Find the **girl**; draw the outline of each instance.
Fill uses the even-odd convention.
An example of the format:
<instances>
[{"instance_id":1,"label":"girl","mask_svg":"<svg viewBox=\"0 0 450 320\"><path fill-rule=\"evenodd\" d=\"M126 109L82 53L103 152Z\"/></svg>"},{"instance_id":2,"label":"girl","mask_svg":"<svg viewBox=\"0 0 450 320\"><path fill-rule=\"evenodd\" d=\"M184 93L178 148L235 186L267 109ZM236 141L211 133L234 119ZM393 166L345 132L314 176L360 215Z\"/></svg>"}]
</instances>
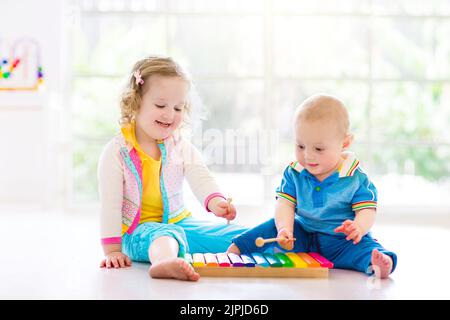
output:
<instances>
[{"instance_id":1,"label":"girl","mask_svg":"<svg viewBox=\"0 0 450 320\"><path fill-rule=\"evenodd\" d=\"M132 261L150 261L149 276L156 278L172 278L196 281L200 277L185 260L180 258L187 252L225 252L233 237L247 229L236 225L219 224L194 218L183 202L183 178L186 177L194 194L205 207L207 211L227 220L233 220L236 215L236 208L227 202L195 147L180 135L179 129L191 110L189 95L191 83L185 72L170 58L150 57L139 61L134 66L127 87L121 98L121 133L106 145L100 157L98 170L99 188L101 207L101 241L105 256L100 266L108 268L119 268L130 266Z\"/></svg>"}]
</instances>

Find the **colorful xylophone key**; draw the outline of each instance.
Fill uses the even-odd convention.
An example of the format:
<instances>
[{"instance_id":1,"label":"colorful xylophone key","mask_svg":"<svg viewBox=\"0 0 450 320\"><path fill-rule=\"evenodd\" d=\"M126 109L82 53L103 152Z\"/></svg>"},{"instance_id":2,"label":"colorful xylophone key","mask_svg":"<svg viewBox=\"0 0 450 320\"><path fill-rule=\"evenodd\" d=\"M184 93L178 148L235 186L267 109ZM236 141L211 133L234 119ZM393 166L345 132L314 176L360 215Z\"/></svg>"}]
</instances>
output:
<instances>
[{"instance_id":1,"label":"colorful xylophone key","mask_svg":"<svg viewBox=\"0 0 450 320\"><path fill-rule=\"evenodd\" d=\"M242 254L241 253L241 258L246 268L247 267L255 267L256 262L255 261L250 255Z\"/></svg>"},{"instance_id":2,"label":"colorful xylophone key","mask_svg":"<svg viewBox=\"0 0 450 320\"><path fill-rule=\"evenodd\" d=\"M206 265L204 257L205 256L201 253L193 253L192 257L193 261L192 265L195 267L204 267Z\"/></svg>"},{"instance_id":3,"label":"colorful xylophone key","mask_svg":"<svg viewBox=\"0 0 450 320\"><path fill-rule=\"evenodd\" d=\"M295 253L293 252L287 252L286 255L292 261L295 266L295 267L300 268L307 268L308 266L308 264Z\"/></svg>"},{"instance_id":4,"label":"colorful xylophone key","mask_svg":"<svg viewBox=\"0 0 450 320\"><path fill-rule=\"evenodd\" d=\"M205 253L204 256L206 265L209 267L218 267L219 265L217 259L216 260L216 255L212 253Z\"/></svg>"},{"instance_id":5,"label":"colorful xylophone key","mask_svg":"<svg viewBox=\"0 0 450 320\"><path fill-rule=\"evenodd\" d=\"M244 265L244 263L240 257L240 256L234 253L228 253L228 258L229 258L231 262L233 267L243 267Z\"/></svg>"},{"instance_id":6,"label":"colorful xylophone key","mask_svg":"<svg viewBox=\"0 0 450 320\"><path fill-rule=\"evenodd\" d=\"M329 268L333 266L331 262L317 253L297 253L291 252L283 253L279 252L274 254L268 253L263 253L241 254L243 255L220 253L216 254L208 253L203 254L197 253L184 255L184 259L191 262L196 271L202 276L219 277L297 277L301 277L322 278L327 277Z\"/></svg>"},{"instance_id":7,"label":"colorful xylophone key","mask_svg":"<svg viewBox=\"0 0 450 320\"><path fill-rule=\"evenodd\" d=\"M270 267L270 265L266 259L264 258L263 254L259 253L253 253L251 254L256 263L256 266L259 267Z\"/></svg>"},{"instance_id":8,"label":"colorful xylophone key","mask_svg":"<svg viewBox=\"0 0 450 320\"><path fill-rule=\"evenodd\" d=\"M294 267L294 263L290 260L288 256L287 256L283 253L277 253L273 254L278 258L282 265L282 267Z\"/></svg>"},{"instance_id":9,"label":"colorful xylophone key","mask_svg":"<svg viewBox=\"0 0 450 320\"><path fill-rule=\"evenodd\" d=\"M307 253L303 252L300 252L296 254L304 261L308 264L308 267L312 267L316 268L317 267L321 267L320 263L317 261Z\"/></svg>"},{"instance_id":10,"label":"colorful xylophone key","mask_svg":"<svg viewBox=\"0 0 450 320\"><path fill-rule=\"evenodd\" d=\"M230 267L231 265L230 261L226 253L217 253L216 256L217 259L220 267Z\"/></svg>"},{"instance_id":11,"label":"colorful xylophone key","mask_svg":"<svg viewBox=\"0 0 450 320\"><path fill-rule=\"evenodd\" d=\"M315 252L309 252L311 253L307 253L312 257L316 260L316 261L320 263L321 267L328 268L333 268L334 266L334 264L330 261L325 258L319 254Z\"/></svg>"},{"instance_id":12,"label":"colorful xylophone key","mask_svg":"<svg viewBox=\"0 0 450 320\"><path fill-rule=\"evenodd\" d=\"M266 260L267 260L270 265L270 267L282 267L282 263L281 262L274 254L268 253L264 253L263 255Z\"/></svg>"}]
</instances>

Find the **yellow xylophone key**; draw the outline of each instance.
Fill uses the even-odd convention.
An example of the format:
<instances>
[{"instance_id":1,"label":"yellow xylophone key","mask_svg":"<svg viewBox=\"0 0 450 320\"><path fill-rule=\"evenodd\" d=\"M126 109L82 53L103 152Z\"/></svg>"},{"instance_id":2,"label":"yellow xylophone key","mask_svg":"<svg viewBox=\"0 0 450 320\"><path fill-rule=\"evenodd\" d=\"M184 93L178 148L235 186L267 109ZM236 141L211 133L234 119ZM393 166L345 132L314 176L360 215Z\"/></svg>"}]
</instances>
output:
<instances>
[{"instance_id":1,"label":"yellow xylophone key","mask_svg":"<svg viewBox=\"0 0 450 320\"><path fill-rule=\"evenodd\" d=\"M321 267L320 263L318 262L313 258L306 253L304 252L300 252L296 254L309 265L307 266L310 267Z\"/></svg>"},{"instance_id":2,"label":"yellow xylophone key","mask_svg":"<svg viewBox=\"0 0 450 320\"><path fill-rule=\"evenodd\" d=\"M199 253L194 253L193 256L193 264L191 264L195 267L204 267L205 265L205 260L203 254Z\"/></svg>"},{"instance_id":3,"label":"yellow xylophone key","mask_svg":"<svg viewBox=\"0 0 450 320\"><path fill-rule=\"evenodd\" d=\"M293 252L288 252L284 254L294 263L294 264L296 268L307 268L308 266L308 264L295 253Z\"/></svg>"}]
</instances>

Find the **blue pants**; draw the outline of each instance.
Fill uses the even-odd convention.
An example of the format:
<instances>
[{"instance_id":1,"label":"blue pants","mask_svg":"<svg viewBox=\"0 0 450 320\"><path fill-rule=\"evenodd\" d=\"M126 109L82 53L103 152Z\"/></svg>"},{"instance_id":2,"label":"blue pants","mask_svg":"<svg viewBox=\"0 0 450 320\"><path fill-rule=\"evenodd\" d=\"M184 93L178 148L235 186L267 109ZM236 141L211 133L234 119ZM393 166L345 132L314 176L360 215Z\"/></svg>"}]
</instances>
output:
<instances>
[{"instance_id":1,"label":"blue pants","mask_svg":"<svg viewBox=\"0 0 450 320\"><path fill-rule=\"evenodd\" d=\"M122 238L122 251L134 261L143 262L149 262L148 250L152 242L156 239L163 236L170 236L177 240L179 247L179 256L182 257L186 252L195 253L212 253L225 252L230 245L232 238L247 230L249 228L233 224L227 225L225 220L219 223L203 220L190 216L174 224L166 224L155 222L149 222L138 225L131 235L126 233Z\"/></svg>"},{"instance_id":2,"label":"blue pants","mask_svg":"<svg viewBox=\"0 0 450 320\"><path fill-rule=\"evenodd\" d=\"M334 263L335 268L348 269L360 271L368 274L372 274L371 267L371 260L372 250L375 249L391 257L393 261L392 273L397 265L397 259L396 254L383 248L370 234L365 235L357 245L353 244L353 241L347 241L342 234L331 235L317 232L312 233L304 230L299 221L295 220L294 227L294 237L296 240L292 251L297 252L316 252ZM272 251L276 248L280 251L285 251L276 243L267 244L262 247L256 247L255 242L256 237L273 238L277 236L277 231L274 219L271 219L251 229L236 237L231 241L240 249L241 253L261 252Z\"/></svg>"}]
</instances>

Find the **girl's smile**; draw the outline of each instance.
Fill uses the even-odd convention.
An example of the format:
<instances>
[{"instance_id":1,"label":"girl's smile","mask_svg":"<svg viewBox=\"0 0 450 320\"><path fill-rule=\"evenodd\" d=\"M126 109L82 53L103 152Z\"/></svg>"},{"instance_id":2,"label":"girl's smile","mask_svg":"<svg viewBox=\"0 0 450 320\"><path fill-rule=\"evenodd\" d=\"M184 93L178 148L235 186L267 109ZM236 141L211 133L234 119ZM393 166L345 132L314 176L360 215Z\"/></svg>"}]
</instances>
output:
<instances>
[{"instance_id":1,"label":"girl's smile","mask_svg":"<svg viewBox=\"0 0 450 320\"><path fill-rule=\"evenodd\" d=\"M163 122L161 121L155 120L156 123L160 126L165 128L169 128L172 124L172 123Z\"/></svg>"},{"instance_id":2,"label":"girl's smile","mask_svg":"<svg viewBox=\"0 0 450 320\"><path fill-rule=\"evenodd\" d=\"M149 139L157 140L161 139L165 139L174 133L180 126L183 120L184 108L187 100L189 87L188 83L180 77L170 77L154 75L145 80L145 92L142 97L140 108L136 116L137 139L139 143L144 143Z\"/></svg>"}]
</instances>

